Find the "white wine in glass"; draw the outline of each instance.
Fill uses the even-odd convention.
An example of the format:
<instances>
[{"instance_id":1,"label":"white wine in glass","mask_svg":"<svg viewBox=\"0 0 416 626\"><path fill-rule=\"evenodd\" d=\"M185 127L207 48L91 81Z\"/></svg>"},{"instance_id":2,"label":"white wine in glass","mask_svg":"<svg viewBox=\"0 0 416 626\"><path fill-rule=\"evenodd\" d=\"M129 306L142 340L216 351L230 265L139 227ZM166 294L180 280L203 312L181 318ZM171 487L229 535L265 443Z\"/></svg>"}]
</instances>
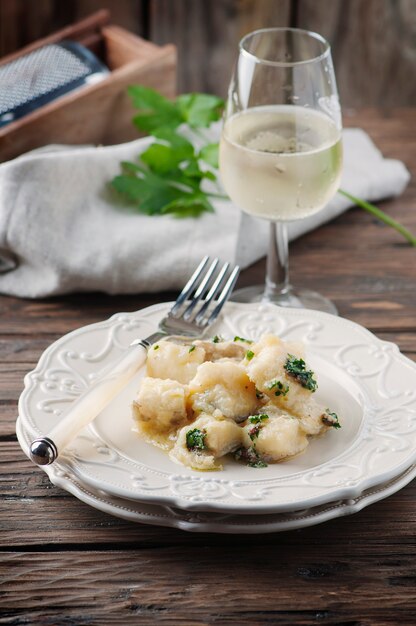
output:
<instances>
[{"instance_id":1,"label":"white wine in glass","mask_svg":"<svg viewBox=\"0 0 416 626\"><path fill-rule=\"evenodd\" d=\"M324 297L308 290L295 290L288 281L288 250L286 222L307 217L322 210L338 189L342 166L341 117L329 45L320 35L297 29L277 28L257 31L248 35L241 41L239 58L230 86L220 147L220 170L224 187L231 198L244 212L271 221L271 231L265 287L256 287L240 290L234 298L240 301L268 301L285 306L305 307L336 313L334 305Z\"/></svg>"}]
</instances>

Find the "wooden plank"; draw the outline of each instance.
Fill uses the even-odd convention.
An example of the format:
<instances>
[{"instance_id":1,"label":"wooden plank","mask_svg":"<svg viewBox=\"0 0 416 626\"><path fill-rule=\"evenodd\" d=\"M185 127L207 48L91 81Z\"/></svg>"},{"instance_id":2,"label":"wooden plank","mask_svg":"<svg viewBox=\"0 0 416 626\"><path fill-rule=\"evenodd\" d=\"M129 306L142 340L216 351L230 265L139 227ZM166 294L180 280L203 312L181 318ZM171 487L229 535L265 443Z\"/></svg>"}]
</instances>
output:
<instances>
[{"instance_id":1,"label":"wooden plank","mask_svg":"<svg viewBox=\"0 0 416 626\"><path fill-rule=\"evenodd\" d=\"M160 44L173 42L178 48L178 92L201 91L225 96L231 76L232 68L236 58L238 43L244 34L267 25L279 26L289 24L290 1L286 0L231 0L215 3L204 0L150 0L150 16L149 35L150 39Z\"/></svg>"},{"instance_id":2,"label":"wooden plank","mask_svg":"<svg viewBox=\"0 0 416 626\"><path fill-rule=\"evenodd\" d=\"M81 19L100 9L105 9L110 13L111 23L119 26L142 37L146 37L147 32L147 28L145 4L144 0L75 0L74 5L74 17L71 19Z\"/></svg>"},{"instance_id":3,"label":"wooden plank","mask_svg":"<svg viewBox=\"0 0 416 626\"><path fill-rule=\"evenodd\" d=\"M26 363L31 365L37 362L43 351L52 343L61 336L56 334L23 337L17 334L4 337L0 336L0 362L5 363Z\"/></svg>"},{"instance_id":4,"label":"wooden plank","mask_svg":"<svg viewBox=\"0 0 416 626\"><path fill-rule=\"evenodd\" d=\"M108 22L109 18L109 12L103 10L96 13L75 24L72 24L58 31L41 38L37 38L35 42L31 43L20 50L11 53L1 59L1 64L7 63L17 58L23 54L27 54L43 46L61 41L64 39L70 39L78 41L84 45L85 39L90 37L93 34L98 34L102 26Z\"/></svg>"},{"instance_id":5,"label":"wooden plank","mask_svg":"<svg viewBox=\"0 0 416 626\"><path fill-rule=\"evenodd\" d=\"M29 478L26 497L0 497L1 534L0 547L0 569L3 551L25 552L35 550L55 551L63 550L124 549L185 545L200 546L209 541L213 546L229 545L241 549L241 545L293 545L298 551L303 547L310 556L314 553L314 546L325 550L330 546L339 546L341 536L344 545L350 545L354 552L378 558L380 550L386 556L391 552L415 553L414 542L414 501L416 494L416 486L410 484L397 494L354 515L329 521L325 523L296 531L258 535L219 534L187 532L172 528L129 522L95 509L49 484L45 474L41 487L39 477L37 484L35 475ZM33 496L28 492L40 488L44 490L44 496ZM400 525L397 521L400 514Z\"/></svg>"},{"instance_id":6,"label":"wooden plank","mask_svg":"<svg viewBox=\"0 0 416 626\"><path fill-rule=\"evenodd\" d=\"M21 336L58 334L60 335L88 324L103 320L118 312L127 312L139 310L158 301L176 299L177 292L167 292L158 297L148 294L128 296L123 295L109 296L94 293L74 294L68 296L38 300L31 300L0 296L0 305L2 309L2 316L0 316L0 334L7 335L14 335L18 332Z\"/></svg>"},{"instance_id":7,"label":"wooden plank","mask_svg":"<svg viewBox=\"0 0 416 626\"><path fill-rule=\"evenodd\" d=\"M33 368L32 365L19 363L14 365L0 363L0 402L12 402L16 400L23 389L23 377Z\"/></svg>"},{"instance_id":8,"label":"wooden plank","mask_svg":"<svg viewBox=\"0 0 416 626\"><path fill-rule=\"evenodd\" d=\"M352 548L353 564L343 545L329 546L320 557L311 562L301 545L298 549L271 540L269 545L259 546L256 541L221 546L221 559L212 540L199 546L185 546L151 550L107 551L12 554L4 554L2 568L4 579L0 606L6 619L18 618L33 623L41 617L44 623L59 622L64 611L67 623L122 624L130 623L143 624L155 623L162 624L287 624L287 619L296 624L310 624L324 616L333 624L411 624L416 612L415 598L412 589L413 554L380 546L374 553L375 559L368 558ZM357 586L357 571L361 581Z\"/></svg>"},{"instance_id":9,"label":"wooden plank","mask_svg":"<svg viewBox=\"0 0 416 626\"><path fill-rule=\"evenodd\" d=\"M111 13L111 22L142 36L146 35L146 22L143 7L144 3L133 0L77 0L57 3L53 0L0 0L0 57L13 52L41 38L48 37L55 31L66 27L77 20L88 20L92 13L101 10L102 19L101 24L108 23L108 18L103 15ZM73 32L69 31L64 37L70 37Z\"/></svg>"},{"instance_id":10,"label":"wooden plank","mask_svg":"<svg viewBox=\"0 0 416 626\"><path fill-rule=\"evenodd\" d=\"M3 400L0 404L0 439L11 440L15 440L15 426L18 413L17 404L17 399L13 398L12 400L8 401Z\"/></svg>"},{"instance_id":11,"label":"wooden plank","mask_svg":"<svg viewBox=\"0 0 416 626\"><path fill-rule=\"evenodd\" d=\"M374 0L353 0L347 3L341 0L297 0L297 26L317 31L326 37L332 45L334 62L342 103L348 106L366 106L371 105L383 107L412 104L416 101L416 82L407 78L415 74L414 33L416 17L415 4L410 2L393 2Z\"/></svg>"},{"instance_id":12,"label":"wooden plank","mask_svg":"<svg viewBox=\"0 0 416 626\"><path fill-rule=\"evenodd\" d=\"M8 54L40 38L45 36L55 29L63 26L63 22L57 25L53 15L53 4L52 0L41 0L35 3L22 0L15 0L11 2L8 0L0 0L0 56ZM69 2L64 4L68 6Z\"/></svg>"}]
</instances>

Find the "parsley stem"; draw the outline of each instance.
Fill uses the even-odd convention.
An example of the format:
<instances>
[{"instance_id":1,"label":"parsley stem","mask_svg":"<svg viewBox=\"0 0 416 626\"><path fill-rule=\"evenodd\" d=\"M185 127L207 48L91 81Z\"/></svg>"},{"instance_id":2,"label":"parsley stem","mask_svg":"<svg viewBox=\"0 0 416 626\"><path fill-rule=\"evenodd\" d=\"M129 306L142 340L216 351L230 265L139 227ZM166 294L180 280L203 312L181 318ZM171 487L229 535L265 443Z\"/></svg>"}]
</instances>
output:
<instances>
[{"instance_id":1,"label":"parsley stem","mask_svg":"<svg viewBox=\"0 0 416 626\"><path fill-rule=\"evenodd\" d=\"M338 192L339 193L350 200L355 204L373 215L386 224L392 227L400 233L412 246L416 246L416 237L406 228L401 224L392 218L380 209L374 205L354 196L345 190L339 189Z\"/></svg>"}]
</instances>

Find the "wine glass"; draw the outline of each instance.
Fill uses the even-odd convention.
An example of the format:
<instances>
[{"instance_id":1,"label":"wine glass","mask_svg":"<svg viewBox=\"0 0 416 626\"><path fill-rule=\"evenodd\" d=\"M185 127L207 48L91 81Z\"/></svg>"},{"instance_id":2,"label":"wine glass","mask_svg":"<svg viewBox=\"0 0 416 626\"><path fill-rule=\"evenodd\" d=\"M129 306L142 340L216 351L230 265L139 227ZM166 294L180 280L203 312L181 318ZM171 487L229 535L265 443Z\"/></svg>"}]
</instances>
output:
<instances>
[{"instance_id":1,"label":"wine glass","mask_svg":"<svg viewBox=\"0 0 416 626\"><path fill-rule=\"evenodd\" d=\"M239 55L229 88L220 146L220 174L226 191L236 205L246 213L270 221L270 235L265 286L248 287L237 292L232 299L244 302L264 301L290 307L302 307L337 313L333 303L319 294L309 290L296 290L289 284L287 222L308 217L322 210L338 189L342 167L341 114L329 43L318 34L295 28L268 28L255 31L245 36L239 44Z\"/></svg>"}]
</instances>

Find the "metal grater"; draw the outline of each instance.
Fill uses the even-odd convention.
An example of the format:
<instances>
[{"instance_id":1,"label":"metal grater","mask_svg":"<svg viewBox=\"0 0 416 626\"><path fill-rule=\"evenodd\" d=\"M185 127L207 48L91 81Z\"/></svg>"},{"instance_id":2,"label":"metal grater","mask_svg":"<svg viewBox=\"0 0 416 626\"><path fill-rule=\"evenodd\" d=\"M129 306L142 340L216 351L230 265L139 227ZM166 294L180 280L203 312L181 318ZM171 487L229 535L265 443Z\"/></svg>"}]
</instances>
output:
<instances>
[{"instance_id":1,"label":"metal grater","mask_svg":"<svg viewBox=\"0 0 416 626\"><path fill-rule=\"evenodd\" d=\"M103 79L109 74L109 70L102 64L92 52L77 42L65 41L56 44L48 44L10 62L0 66L0 127L5 125L17 119L59 97L86 84L90 84Z\"/></svg>"}]
</instances>

